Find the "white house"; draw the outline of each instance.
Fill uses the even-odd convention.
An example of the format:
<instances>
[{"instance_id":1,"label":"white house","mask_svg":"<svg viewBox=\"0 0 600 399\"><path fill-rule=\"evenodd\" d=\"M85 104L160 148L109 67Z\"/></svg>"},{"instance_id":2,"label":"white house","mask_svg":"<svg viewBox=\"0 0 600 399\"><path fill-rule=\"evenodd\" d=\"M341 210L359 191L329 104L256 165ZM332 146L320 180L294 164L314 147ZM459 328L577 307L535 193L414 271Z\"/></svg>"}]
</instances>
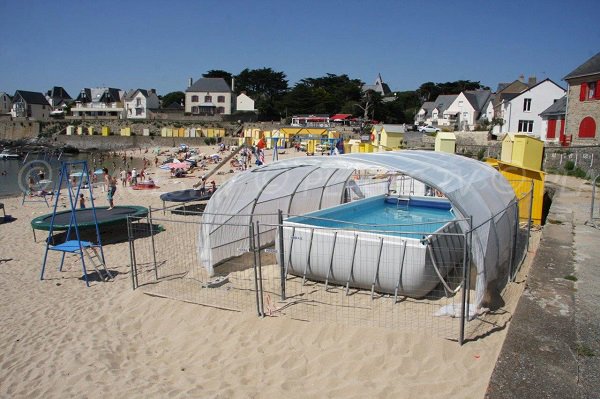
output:
<instances>
[{"instance_id":1,"label":"white house","mask_svg":"<svg viewBox=\"0 0 600 399\"><path fill-rule=\"evenodd\" d=\"M237 96L236 101L236 111L256 111L255 106L255 101L245 94L245 92L242 92L241 94Z\"/></svg>"},{"instance_id":2,"label":"white house","mask_svg":"<svg viewBox=\"0 0 600 399\"><path fill-rule=\"evenodd\" d=\"M6 93L4 92L0 92L0 115L4 114L8 114L11 112L12 104L12 100L10 96Z\"/></svg>"},{"instance_id":3,"label":"white house","mask_svg":"<svg viewBox=\"0 0 600 399\"><path fill-rule=\"evenodd\" d=\"M550 79L546 79L514 96L508 97L500 103L499 107L500 115L496 115L503 119L504 123L498 127L499 133L516 132L524 133L536 136L541 137L543 129L541 113L549 107L556 101L565 95L566 91Z\"/></svg>"},{"instance_id":4,"label":"white house","mask_svg":"<svg viewBox=\"0 0 600 399\"><path fill-rule=\"evenodd\" d=\"M432 124L440 126L450 126L450 114L446 112L448 108L454 101L459 95L439 95L434 102L434 106L431 113L431 120Z\"/></svg>"},{"instance_id":5,"label":"white house","mask_svg":"<svg viewBox=\"0 0 600 399\"><path fill-rule=\"evenodd\" d=\"M415 116L415 125L422 125L420 124L431 125L432 123L432 112L435 103L432 101L424 102L420 109Z\"/></svg>"},{"instance_id":6,"label":"white house","mask_svg":"<svg viewBox=\"0 0 600 399\"><path fill-rule=\"evenodd\" d=\"M186 89L185 96L185 113L196 115L230 115L232 112L232 90L223 78L200 78Z\"/></svg>"},{"instance_id":7,"label":"white house","mask_svg":"<svg viewBox=\"0 0 600 399\"><path fill-rule=\"evenodd\" d=\"M124 97L124 91L116 88L102 87L98 88L83 88L75 101L75 106L70 109L74 117L95 117L122 118L124 115L124 110L122 98Z\"/></svg>"},{"instance_id":8,"label":"white house","mask_svg":"<svg viewBox=\"0 0 600 399\"><path fill-rule=\"evenodd\" d=\"M457 130L464 131L470 131L474 130L476 124L484 107L488 102L491 92L488 90L473 90L462 92L457 96L444 112L448 124L454 126Z\"/></svg>"},{"instance_id":9,"label":"white house","mask_svg":"<svg viewBox=\"0 0 600 399\"><path fill-rule=\"evenodd\" d=\"M37 119L41 119L48 118L51 111L51 107L43 93L17 90L13 96L11 114L14 117L23 117Z\"/></svg>"},{"instance_id":10,"label":"white house","mask_svg":"<svg viewBox=\"0 0 600 399\"><path fill-rule=\"evenodd\" d=\"M158 109L160 105L160 101L156 93L155 89L146 90L142 89L138 89L131 92L124 97L124 106L127 119L144 119L148 118L149 112L147 111Z\"/></svg>"}]
</instances>

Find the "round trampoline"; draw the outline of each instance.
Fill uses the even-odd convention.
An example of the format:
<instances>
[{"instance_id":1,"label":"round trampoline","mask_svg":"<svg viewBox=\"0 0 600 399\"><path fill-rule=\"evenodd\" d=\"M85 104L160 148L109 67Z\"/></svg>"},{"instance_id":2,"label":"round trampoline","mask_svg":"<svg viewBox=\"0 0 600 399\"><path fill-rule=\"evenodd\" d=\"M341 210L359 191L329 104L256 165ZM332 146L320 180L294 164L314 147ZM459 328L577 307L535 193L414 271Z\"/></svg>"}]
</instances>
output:
<instances>
[{"instance_id":1,"label":"round trampoline","mask_svg":"<svg viewBox=\"0 0 600 399\"><path fill-rule=\"evenodd\" d=\"M146 216L148 211L146 207L128 205L126 206L117 206L110 210L106 207L96 207L96 218L100 228L107 226L125 222L128 216L141 217ZM79 229L95 228L93 212L93 208L76 209L76 214L77 224ZM71 209L65 211L57 212L55 216L53 230L58 231L67 230L69 226L71 218ZM34 218L30 223L33 229L50 231L50 225L52 217L51 213Z\"/></svg>"},{"instance_id":2,"label":"round trampoline","mask_svg":"<svg viewBox=\"0 0 600 399\"><path fill-rule=\"evenodd\" d=\"M164 202L184 202L197 201L208 200L212 196L212 192L207 191L202 195L200 190L192 189L183 190L166 193L160 195L160 199Z\"/></svg>"}]
</instances>

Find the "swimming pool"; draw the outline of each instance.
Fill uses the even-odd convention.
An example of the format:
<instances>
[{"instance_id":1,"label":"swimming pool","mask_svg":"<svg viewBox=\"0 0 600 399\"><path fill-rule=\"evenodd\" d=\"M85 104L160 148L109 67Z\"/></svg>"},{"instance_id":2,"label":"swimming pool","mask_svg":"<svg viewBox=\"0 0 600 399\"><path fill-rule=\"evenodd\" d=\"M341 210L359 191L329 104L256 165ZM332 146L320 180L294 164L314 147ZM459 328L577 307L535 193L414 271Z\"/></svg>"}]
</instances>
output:
<instances>
[{"instance_id":1,"label":"swimming pool","mask_svg":"<svg viewBox=\"0 0 600 399\"><path fill-rule=\"evenodd\" d=\"M462 263L464 240L448 199L432 197L394 197L378 196L286 219L283 226L284 265L287 273L308 279L385 293L419 298L428 294L452 268Z\"/></svg>"}]
</instances>

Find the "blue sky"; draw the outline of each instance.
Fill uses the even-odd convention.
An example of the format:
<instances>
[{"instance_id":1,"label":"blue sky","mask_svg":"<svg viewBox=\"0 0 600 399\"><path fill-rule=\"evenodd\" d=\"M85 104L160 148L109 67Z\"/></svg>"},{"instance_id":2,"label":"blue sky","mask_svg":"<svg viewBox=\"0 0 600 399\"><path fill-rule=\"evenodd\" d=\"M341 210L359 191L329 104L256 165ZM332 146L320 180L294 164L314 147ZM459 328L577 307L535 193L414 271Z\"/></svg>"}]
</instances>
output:
<instances>
[{"instance_id":1,"label":"blue sky","mask_svg":"<svg viewBox=\"0 0 600 399\"><path fill-rule=\"evenodd\" d=\"M495 89L498 83L535 75L538 79L549 78L566 88L561 78L600 50L600 0L544 1L540 0L504 1L415 1L411 0L381 1L271 1L94 1L0 0L0 90L12 94L18 89L44 92L54 86L63 86L74 98L83 87L156 88L159 95L185 89L189 78L197 79L210 69L222 69L236 75L245 68L254 69L268 67L285 73L291 86L303 78L316 78L328 73L341 74L372 84L379 72L393 91L414 90L426 81L443 82L464 79L478 81Z\"/></svg>"}]
</instances>

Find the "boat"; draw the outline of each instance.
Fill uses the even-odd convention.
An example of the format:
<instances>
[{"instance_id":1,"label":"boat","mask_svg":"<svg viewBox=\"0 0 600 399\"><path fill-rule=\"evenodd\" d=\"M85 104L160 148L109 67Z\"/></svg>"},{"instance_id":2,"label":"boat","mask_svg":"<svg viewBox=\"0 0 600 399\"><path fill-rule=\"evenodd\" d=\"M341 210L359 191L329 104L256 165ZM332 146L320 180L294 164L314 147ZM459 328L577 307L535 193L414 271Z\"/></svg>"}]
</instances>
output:
<instances>
[{"instance_id":1,"label":"boat","mask_svg":"<svg viewBox=\"0 0 600 399\"><path fill-rule=\"evenodd\" d=\"M6 149L0 153L0 159L19 159L20 157L20 155L15 153L11 153L10 150Z\"/></svg>"}]
</instances>

